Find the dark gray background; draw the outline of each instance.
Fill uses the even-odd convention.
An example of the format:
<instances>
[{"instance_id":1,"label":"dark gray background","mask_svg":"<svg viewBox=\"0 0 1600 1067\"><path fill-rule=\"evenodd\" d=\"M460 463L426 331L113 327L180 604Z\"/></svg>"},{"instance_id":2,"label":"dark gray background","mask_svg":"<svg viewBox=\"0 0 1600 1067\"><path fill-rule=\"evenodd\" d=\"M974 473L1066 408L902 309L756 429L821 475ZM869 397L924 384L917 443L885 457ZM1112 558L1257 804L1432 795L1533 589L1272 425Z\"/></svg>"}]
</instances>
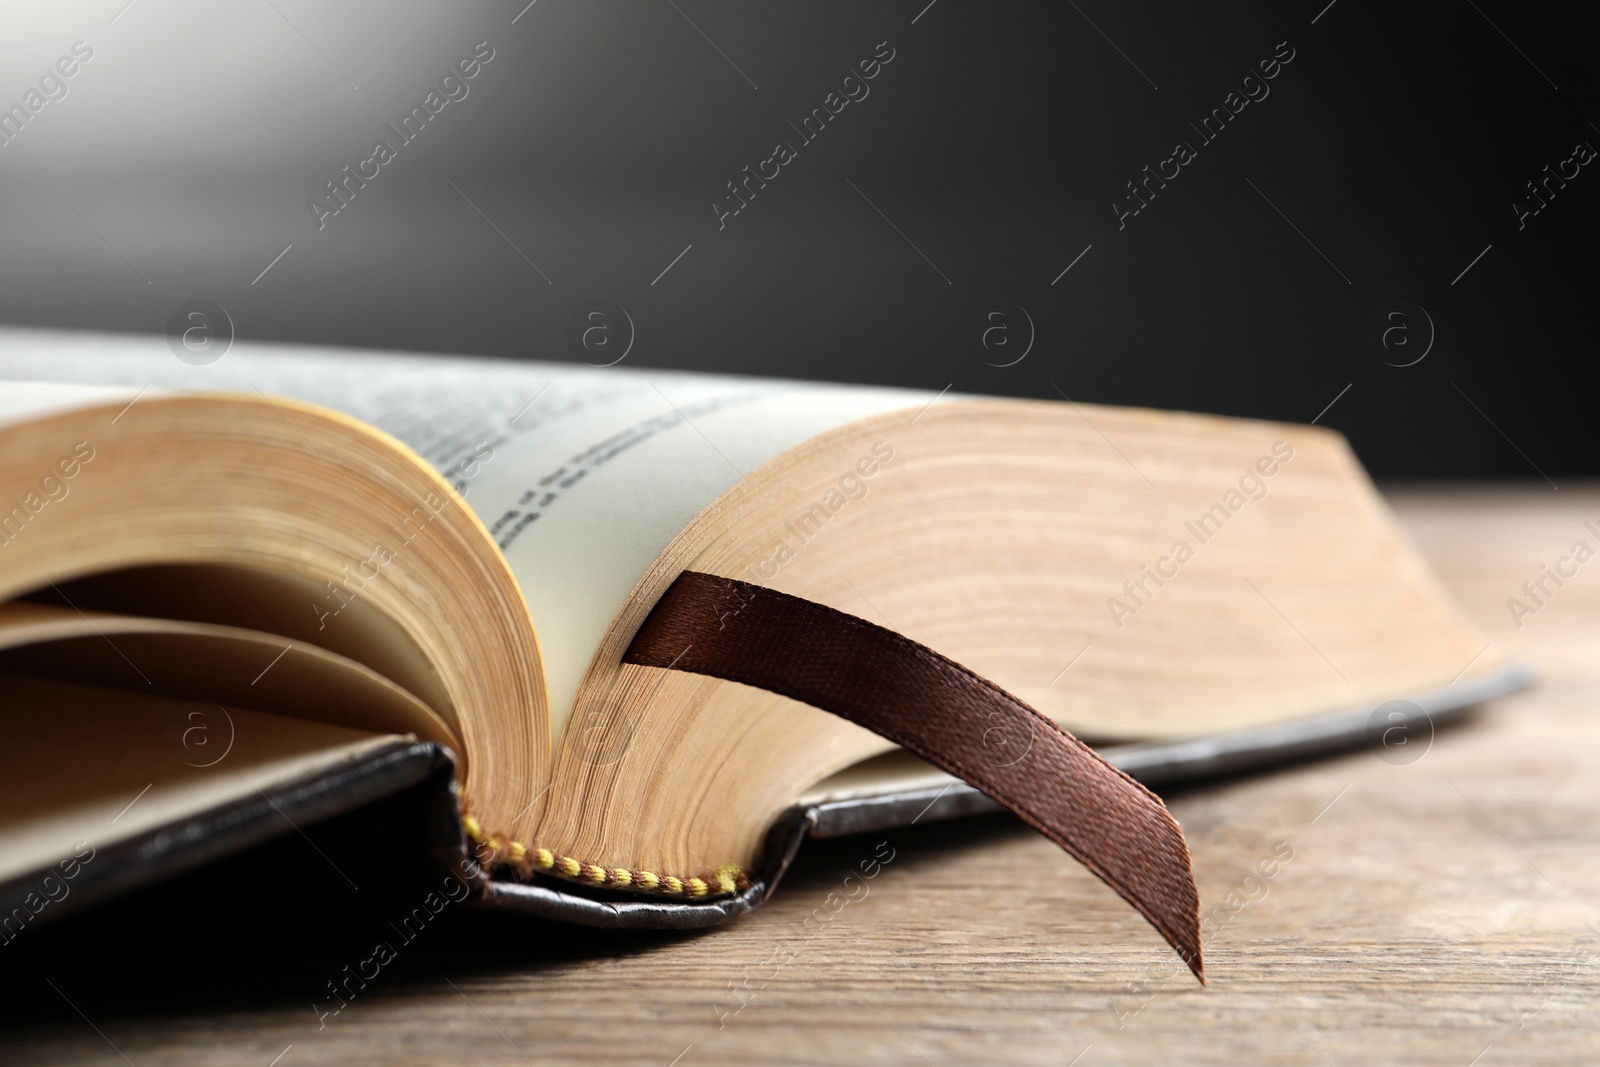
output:
<instances>
[{"instance_id":1,"label":"dark gray background","mask_svg":"<svg viewBox=\"0 0 1600 1067\"><path fill-rule=\"evenodd\" d=\"M228 309L240 337L576 361L567 326L580 305L603 298L627 309L637 333L628 364L1053 397L1308 421L1340 428L1379 477L1564 477L1597 471L1590 397L1600 166L1587 166L1520 231L1511 202L1582 140L1598 147L1594 6L1528 8L1495 0L1400 7L1363 0L1236 4L770 3L378 2L119 0L91 3L14 0L0 5L0 105L19 98L79 38L96 55L0 154L0 322L159 333L178 304L204 298ZM496 58L321 231L306 204L345 163L353 164L477 42L488 40ZM754 165L884 40L896 57L794 162L720 231L712 205L746 164ZM1416 366L1389 367L1367 341L1369 316L1395 299L1426 308L1437 338ZM1190 130L1284 40L1296 57L1211 145ZM1183 139L1199 156L1120 231L1112 203ZM1012 348L984 350L980 326L997 309L1007 312ZM1026 359L1005 368L1025 340L1020 307L1036 331Z\"/></svg>"}]
</instances>

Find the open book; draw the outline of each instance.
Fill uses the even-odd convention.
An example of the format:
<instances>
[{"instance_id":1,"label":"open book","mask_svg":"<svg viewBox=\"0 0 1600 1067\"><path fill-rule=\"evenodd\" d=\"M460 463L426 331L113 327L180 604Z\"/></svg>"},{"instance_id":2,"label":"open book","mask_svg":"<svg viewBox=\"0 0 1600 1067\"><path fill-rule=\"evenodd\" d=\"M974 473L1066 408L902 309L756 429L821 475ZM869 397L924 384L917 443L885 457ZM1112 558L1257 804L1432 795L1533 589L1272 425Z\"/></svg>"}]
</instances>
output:
<instances>
[{"instance_id":1,"label":"open book","mask_svg":"<svg viewBox=\"0 0 1600 1067\"><path fill-rule=\"evenodd\" d=\"M723 577L858 617L966 666L1135 771L1205 772L1361 738L1370 711L1398 697L1440 713L1516 684L1408 545L1340 435L1324 429L1189 414L728 377L241 345L210 367L178 362L160 340L14 331L0 333L0 501L0 663L9 707L0 834L0 883L15 882L70 857L75 841L101 847L256 795L266 783L325 772L408 735L453 751L468 835L492 846L502 883L568 884L696 904L738 898L773 861L773 830L794 810L843 803L842 830L899 821L973 793L876 733L778 693L628 654L643 624L685 573ZM1000 767L1027 738L982 735Z\"/></svg>"}]
</instances>

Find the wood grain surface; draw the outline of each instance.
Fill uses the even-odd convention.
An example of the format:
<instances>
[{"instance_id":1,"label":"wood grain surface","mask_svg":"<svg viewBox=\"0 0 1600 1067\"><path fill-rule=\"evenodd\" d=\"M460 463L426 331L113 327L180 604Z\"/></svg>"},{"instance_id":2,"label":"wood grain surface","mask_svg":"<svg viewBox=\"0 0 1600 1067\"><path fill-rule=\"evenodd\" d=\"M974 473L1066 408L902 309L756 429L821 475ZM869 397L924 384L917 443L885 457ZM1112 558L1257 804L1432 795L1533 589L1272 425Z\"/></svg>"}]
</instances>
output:
<instances>
[{"instance_id":1,"label":"wood grain surface","mask_svg":"<svg viewBox=\"0 0 1600 1067\"><path fill-rule=\"evenodd\" d=\"M1585 564L1517 627L1505 602L1582 540L1600 550L1600 490L1540 487L1390 491L1403 523L1494 646L1526 658L1543 676L1538 688L1497 702L1466 724L1383 748L1181 792L1167 798L1190 843L1207 916L1207 988L1201 988L1138 915L1046 841L998 817L813 845L772 903L731 927L699 935L605 935L462 914L320 1025L311 1003L321 983L272 975L248 923L196 933L182 930L182 908L148 920L174 924L173 953L132 953L111 936L85 955L1 958L47 1005L0 1032L0 1059L8 1063L300 1065L319 1064L932 1064L966 1062L1048 1064L1572 1064L1600 1057L1600 559ZM252 967L266 975L243 993L207 995ZM844 881L847 872L891 854L871 881Z\"/></svg>"}]
</instances>

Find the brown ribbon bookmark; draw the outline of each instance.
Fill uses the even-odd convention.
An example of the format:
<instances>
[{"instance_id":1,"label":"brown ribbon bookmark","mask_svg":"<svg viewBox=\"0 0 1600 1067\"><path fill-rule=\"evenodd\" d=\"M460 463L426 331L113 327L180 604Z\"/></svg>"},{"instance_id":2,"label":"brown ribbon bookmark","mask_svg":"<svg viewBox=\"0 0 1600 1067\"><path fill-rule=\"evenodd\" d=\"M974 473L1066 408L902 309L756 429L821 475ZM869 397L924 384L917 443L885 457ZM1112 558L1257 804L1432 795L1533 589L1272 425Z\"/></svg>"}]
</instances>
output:
<instances>
[{"instance_id":1,"label":"brown ribbon bookmark","mask_svg":"<svg viewBox=\"0 0 1600 1067\"><path fill-rule=\"evenodd\" d=\"M823 605L737 580L686 570L666 592L639 629L623 662L687 671L758 687L822 709L877 733L978 788L1071 854L1145 916L1204 983L1196 887L1186 841L1160 799L1039 712L962 666L894 632Z\"/></svg>"}]
</instances>

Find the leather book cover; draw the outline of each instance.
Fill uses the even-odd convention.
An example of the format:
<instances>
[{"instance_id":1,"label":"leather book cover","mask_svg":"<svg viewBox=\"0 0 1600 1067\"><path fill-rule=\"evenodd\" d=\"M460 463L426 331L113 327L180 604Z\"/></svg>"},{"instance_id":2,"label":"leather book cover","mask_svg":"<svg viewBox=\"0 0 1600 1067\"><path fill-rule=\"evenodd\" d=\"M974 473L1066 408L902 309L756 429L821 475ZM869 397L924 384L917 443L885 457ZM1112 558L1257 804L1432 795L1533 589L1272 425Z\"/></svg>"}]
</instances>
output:
<instances>
[{"instance_id":1,"label":"leather book cover","mask_svg":"<svg viewBox=\"0 0 1600 1067\"><path fill-rule=\"evenodd\" d=\"M473 859L473 847L465 835L452 755L438 744L398 739L330 769L265 788L257 794L98 849L91 862L74 863L67 893L50 889L67 875L60 863L42 867L0 883L0 947L25 932L333 817L359 811L405 793L413 797L406 810L422 824L403 837L421 841L435 863L464 879L470 905L592 927L686 929L720 925L759 906L775 889L807 838L829 838L1002 810L996 802L955 777L940 781L932 770L914 785L829 795L825 789L784 814L770 829L760 866L737 895L702 901L654 900L537 876L528 881L489 875ZM1397 726L1413 744L1469 713L1474 706L1530 683L1526 668L1514 667L1405 700L1213 736L1100 748L1106 760L1149 787L1158 789L1213 777L1250 772L1363 747L1389 744Z\"/></svg>"}]
</instances>

